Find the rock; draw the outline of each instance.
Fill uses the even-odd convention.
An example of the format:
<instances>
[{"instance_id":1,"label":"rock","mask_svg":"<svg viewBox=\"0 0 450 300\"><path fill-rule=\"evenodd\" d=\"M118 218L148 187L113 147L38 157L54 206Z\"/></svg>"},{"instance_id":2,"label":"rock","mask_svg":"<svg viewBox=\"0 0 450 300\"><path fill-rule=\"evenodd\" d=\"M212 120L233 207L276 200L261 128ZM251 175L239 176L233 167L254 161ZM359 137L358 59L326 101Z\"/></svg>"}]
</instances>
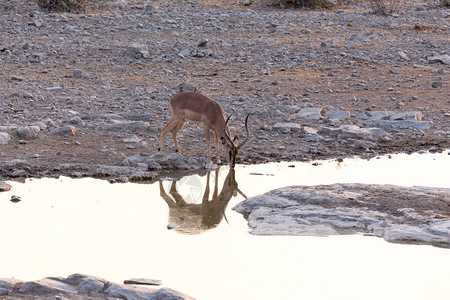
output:
<instances>
[{"instance_id":1,"label":"rock","mask_svg":"<svg viewBox=\"0 0 450 300\"><path fill-rule=\"evenodd\" d=\"M85 126L85 122L81 119L82 118L78 116L74 116L69 119L69 123L75 125Z\"/></svg>"},{"instance_id":2,"label":"rock","mask_svg":"<svg viewBox=\"0 0 450 300\"><path fill-rule=\"evenodd\" d=\"M17 128L17 133L20 138L28 139L30 138L34 138L38 136L40 131L41 131L40 127L35 125L33 125L31 126L21 127Z\"/></svg>"},{"instance_id":3,"label":"rock","mask_svg":"<svg viewBox=\"0 0 450 300\"><path fill-rule=\"evenodd\" d=\"M179 52L179 56L184 57L189 57L193 54L192 53L189 49L184 49Z\"/></svg>"},{"instance_id":4,"label":"rock","mask_svg":"<svg viewBox=\"0 0 450 300\"><path fill-rule=\"evenodd\" d=\"M126 143L140 143L142 140L135 135L130 138L124 139L123 142Z\"/></svg>"},{"instance_id":5,"label":"rock","mask_svg":"<svg viewBox=\"0 0 450 300\"><path fill-rule=\"evenodd\" d=\"M8 133L4 132L0 132L0 145L4 145L9 144L7 143L11 140L11 136Z\"/></svg>"},{"instance_id":6,"label":"rock","mask_svg":"<svg viewBox=\"0 0 450 300\"><path fill-rule=\"evenodd\" d=\"M146 4L145 9L144 15L152 15L153 13L153 6L150 4Z\"/></svg>"},{"instance_id":7,"label":"rock","mask_svg":"<svg viewBox=\"0 0 450 300\"><path fill-rule=\"evenodd\" d=\"M133 46L129 46L126 51L127 55L133 57L131 58L139 59L144 58L144 59L149 57L150 56L149 52L145 49L144 50L143 46L131 45Z\"/></svg>"},{"instance_id":8,"label":"rock","mask_svg":"<svg viewBox=\"0 0 450 300\"><path fill-rule=\"evenodd\" d=\"M2 181L0 181L0 192L3 192L11 190L12 186Z\"/></svg>"},{"instance_id":9,"label":"rock","mask_svg":"<svg viewBox=\"0 0 450 300\"><path fill-rule=\"evenodd\" d=\"M394 120L392 121L401 120L407 120L422 121L424 117L421 111L406 111L402 112L390 111L363 111L365 112L360 112L356 113L355 118L359 119L368 120L366 119L379 120Z\"/></svg>"},{"instance_id":10,"label":"rock","mask_svg":"<svg viewBox=\"0 0 450 300\"><path fill-rule=\"evenodd\" d=\"M178 84L177 90L181 91L179 92L184 92L189 91L196 92L198 91L196 86L193 85L189 83L184 82L186 83L183 83L179 85Z\"/></svg>"},{"instance_id":11,"label":"rock","mask_svg":"<svg viewBox=\"0 0 450 300\"><path fill-rule=\"evenodd\" d=\"M359 139L375 141L386 141L390 140L390 134L384 130L380 128L361 128L356 125L342 125L338 128L330 127L326 127L324 126L320 128L319 133L325 135L335 138L339 140L344 139Z\"/></svg>"},{"instance_id":12,"label":"rock","mask_svg":"<svg viewBox=\"0 0 450 300\"><path fill-rule=\"evenodd\" d=\"M76 289L72 286L59 281L54 280L46 278L36 281L26 282L20 287L19 292L25 294L31 294L35 296L44 296L50 294L56 294L63 293L76 294Z\"/></svg>"},{"instance_id":13,"label":"rock","mask_svg":"<svg viewBox=\"0 0 450 300\"><path fill-rule=\"evenodd\" d=\"M78 69L74 69L76 70L73 70L72 75L73 78L81 78L83 74L82 70Z\"/></svg>"},{"instance_id":14,"label":"rock","mask_svg":"<svg viewBox=\"0 0 450 300\"><path fill-rule=\"evenodd\" d=\"M332 119L338 119L343 120L341 119L346 119L350 118L350 113L349 111L337 110L330 110L325 113L325 117Z\"/></svg>"},{"instance_id":15,"label":"rock","mask_svg":"<svg viewBox=\"0 0 450 300\"><path fill-rule=\"evenodd\" d=\"M0 288L0 296L6 296L10 294L10 291L7 290L3 288Z\"/></svg>"},{"instance_id":16,"label":"rock","mask_svg":"<svg viewBox=\"0 0 450 300\"><path fill-rule=\"evenodd\" d=\"M134 167L136 167L138 163L142 163L143 161L143 156L142 158L140 154L135 154L135 155L125 158L122 163L123 166Z\"/></svg>"},{"instance_id":17,"label":"rock","mask_svg":"<svg viewBox=\"0 0 450 300\"><path fill-rule=\"evenodd\" d=\"M14 195L12 195L10 201L14 203L17 203L21 201L21 197Z\"/></svg>"},{"instance_id":18,"label":"rock","mask_svg":"<svg viewBox=\"0 0 450 300\"><path fill-rule=\"evenodd\" d=\"M415 128L421 130L426 130L430 128L431 128L432 122L430 121L419 121L405 120L399 121L377 120L366 120L362 122L362 124L368 126L374 126L382 128L386 130L391 130L394 128L400 128L404 129L411 128Z\"/></svg>"},{"instance_id":19,"label":"rock","mask_svg":"<svg viewBox=\"0 0 450 300\"><path fill-rule=\"evenodd\" d=\"M34 53L29 56L28 57L28 61L31 63L40 63L42 61L44 54L42 53Z\"/></svg>"},{"instance_id":20,"label":"rock","mask_svg":"<svg viewBox=\"0 0 450 300\"><path fill-rule=\"evenodd\" d=\"M314 235L323 236L341 234L368 234L382 237L389 242L403 242L435 245L445 247L450 247L450 216L448 207L450 203L450 189L423 187L412 187L408 188L388 185L342 184L314 186L297 186L287 187L271 191L262 195L246 199L233 208L244 215L248 221L252 234L263 235ZM431 209L422 210L423 205Z\"/></svg>"},{"instance_id":21,"label":"rock","mask_svg":"<svg viewBox=\"0 0 450 300\"><path fill-rule=\"evenodd\" d=\"M431 62L441 62L443 64L450 65L450 55L445 54L443 55L435 55L427 58L428 61Z\"/></svg>"},{"instance_id":22,"label":"rock","mask_svg":"<svg viewBox=\"0 0 450 300\"><path fill-rule=\"evenodd\" d=\"M159 168L163 169L178 170L196 170L203 169L206 164L206 159L203 157L184 157L177 153L174 153L166 155L159 153L155 153L146 158L144 161L148 166L149 170L158 170Z\"/></svg>"},{"instance_id":23,"label":"rock","mask_svg":"<svg viewBox=\"0 0 450 300\"><path fill-rule=\"evenodd\" d=\"M89 296L94 296L100 293L103 289L105 285L105 281L99 280L95 278L83 278L79 284L78 288L78 292L81 294L85 294Z\"/></svg>"},{"instance_id":24,"label":"rock","mask_svg":"<svg viewBox=\"0 0 450 300\"><path fill-rule=\"evenodd\" d=\"M25 170L21 169L16 169L18 170L14 170L11 174L10 172L9 176L15 178L20 177L24 177L28 174L27 173Z\"/></svg>"},{"instance_id":25,"label":"rock","mask_svg":"<svg viewBox=\"0 0 450 300\"><path fill-rule=\"evenodd\" d=\"M167 288L161 289L153 289L146 287L139 287L116 284L100 278L79 274L73 274L66 278L56 277L50 277L36 281L24 282L14 279L0 279L0 295L7 295L12 297L12 299L88 299L108 299L112 298L117 299L133 300L156 299L174 299L187 300L194 299L187 295Z\"/></svg>"},{"instance_id":26,"label":"rock","mask_svg":"<svg viewBox=\"0 0 450 300\"><path fill-rule=\"evenodd\" d=\"M434 88L438 88L442 87L443 83L442 85L442 81L433 81L431 86Z\"/></svg>"},{"instance_id":27,"label":"rock","mask_svg":"<svg viewBox=\"0 0 450 300\"><path fill-rule=\"evenodd\" d=\"M121 9L125 8L128 4L125 0L116 0L115 4L114 2L114 7L119 8L117 9Z\"/></svg>"},{"instance_id":28,"label":"rock","mask_svg":"<svg viewBox=\"0 0 450 300\"><path fill-rule=\"evenodd\" d=\"M398 51L398 53L401 59L408 60L409 60L409 59L405 52L403 51Z\"/></svg>"},{"instance_id":29,"label":"rock","mask_svg":"<svg viewBox=\"0 0 450 300\"><path fill-rule=\"evenodd\" d=\"M273 130L276 130L282 132L282 133L297 132L297 133L301 131L301 127L300 124L294 123L277 123L273 125Z\"/></svg>"},{"instance_id":30,"label":"rock","mask_svg":"<svg viewBox=\"0 0 450 300\"><path fill-rule=\"evenodd\" d=\"M150 290L147 288L128 286L123 285L119 284L109 283L108 282L107 287L103 292L109 297L119 298L122 299L137 300L156 299L154 296L154 290Z\"/></svg>"},{"instance_id":31,"label":"rock","mask_svg":"<svg viewBox=\"0 0 450 300\"><path fill-rule=\"evenodd\" d=\"M208 41L208 40L203 38L201 39L197 42L197 46L200 47L205 47L207 45Z\"/></svg>"},{"instance_id":32,"label":"rock","mask_svg":"<svg viewBox=\"0 0 450 300\"><path fill-rule=\"evenodd\" d=\"M318 120L322 117L321 112L322 112L322 108L304 108L297 113L291 116L295 119L303 119L314 120Z\"/></svg>"},{"instance_id":33,"label":"rock","mask_svg":"<svg viewBox=\"0 0 450 300\"><path fill-rule=\"evenodd\" d=\"M159 280L149 279L138 278L140 279L133 278L133 279L126 280L125 279L124 284L133 285L160 285L163 283Z\"/></svg>"},{"instance_id":34,"label":"rock","mask_svg":"<svg viewBox=\"0 0 450 300\"><path fill-rule=\"evenodd\" d=\"M53 129L52 133L53 135L62 136L75 136L76 134L76 129L74 126L70 125L67 125L56 128L54 131Z\"/></svg>"}]
</instances>

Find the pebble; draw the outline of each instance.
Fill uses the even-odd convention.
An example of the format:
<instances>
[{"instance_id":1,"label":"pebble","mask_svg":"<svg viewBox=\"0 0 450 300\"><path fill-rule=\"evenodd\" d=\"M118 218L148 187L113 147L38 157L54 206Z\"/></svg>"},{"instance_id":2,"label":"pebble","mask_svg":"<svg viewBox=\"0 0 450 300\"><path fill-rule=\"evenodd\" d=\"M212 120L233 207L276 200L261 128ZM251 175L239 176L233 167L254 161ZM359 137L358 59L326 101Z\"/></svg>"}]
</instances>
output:
<instances>
[{"instance_id":1,"label":"pebble","mask_svg":"<svg viewBox=\"0 0 450 300\"><path fill-rule=\"evenodd\" d=\"M2 181L0 181L0 192L3 192L11 190L12 186Z\"/></svg>"}]
</instances>

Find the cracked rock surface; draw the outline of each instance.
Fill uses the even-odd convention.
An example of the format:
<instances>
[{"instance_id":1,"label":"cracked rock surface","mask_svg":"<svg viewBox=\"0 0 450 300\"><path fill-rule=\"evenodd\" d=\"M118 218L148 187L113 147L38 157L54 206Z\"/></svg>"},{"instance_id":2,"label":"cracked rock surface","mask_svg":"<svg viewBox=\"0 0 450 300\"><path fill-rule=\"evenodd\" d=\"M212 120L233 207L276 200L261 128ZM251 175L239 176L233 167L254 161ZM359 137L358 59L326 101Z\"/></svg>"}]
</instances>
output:
<instances>
[{"instance_id":1,"label":"cracked rock surface","mask_svg":"<svg viewBox=\"0 0 450 300\"><path fill-rule=\"evenodd\" d=\"M450 248L450 189L422 187L412 187L408 188L390 185L342 184L306 186L292 186L271 191L262 195L250 198L238 204L233 209L241 213L247 218L252 234L263 235L301 235L324 236L344 234L364 234L378 236L390 242L406 243L427 244Z\"/></svg>"}]
</instances>

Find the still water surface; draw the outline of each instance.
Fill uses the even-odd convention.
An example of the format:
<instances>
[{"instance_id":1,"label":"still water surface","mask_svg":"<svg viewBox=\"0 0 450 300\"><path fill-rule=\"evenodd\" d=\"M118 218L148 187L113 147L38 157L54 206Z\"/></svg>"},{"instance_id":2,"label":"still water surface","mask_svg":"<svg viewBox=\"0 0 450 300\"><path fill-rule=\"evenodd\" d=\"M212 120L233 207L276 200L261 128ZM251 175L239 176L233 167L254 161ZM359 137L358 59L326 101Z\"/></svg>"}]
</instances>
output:
<instances>
[{"instance_id":1,"label":"still water surface","mask_svg":"<svg viewBox=\"0 0 450 300\"><path fill-rule=\"evenodd\" d=\"M11 182L13 190L0 194L0 226L2 230L0 252L0 277L13 277L24 280L33 280L49 276L65 276L77 272L101 277L116 282L138 277L160 279L164 285L186 293L198 299L447 299L450 294L450 250L427 246L390 244L379 238L354 235L327 237L254 236L249 234L246 222L241 215L231 210L245 195L249 197L277 188L290 185L308 185L353 182L410 186L417 185L449 188L450 155L446 152L439 154L394 155L371 160L347 159L340 163L333 161L321 161L315 166L309 163L284 163L236 167L235 180L225 167L208 175L186 177L176 182L168 180L151 184L110 184L105 180L60 178L28 180L24 183ZM208 209L200 208L209 177L209 198L224 201L231 197L227 206L211 200ZM208 219L201 211L220 211L226 208L226 220L217 213ZM20 196L22 201L16 204L9 201L12 195ZM191 209L180 209L176 203L181 203ZM213 194L217 177L217 195Z\"/></svg>"}]
</instances>

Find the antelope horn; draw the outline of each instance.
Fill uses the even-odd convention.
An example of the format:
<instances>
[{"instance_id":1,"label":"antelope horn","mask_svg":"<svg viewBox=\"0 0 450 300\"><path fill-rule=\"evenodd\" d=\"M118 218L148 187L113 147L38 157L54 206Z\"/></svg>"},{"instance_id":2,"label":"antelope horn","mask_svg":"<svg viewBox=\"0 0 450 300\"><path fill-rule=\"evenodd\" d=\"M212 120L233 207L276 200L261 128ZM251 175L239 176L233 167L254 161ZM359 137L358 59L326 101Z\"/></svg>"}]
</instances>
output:
<instances>
[{"instance_id":1,"label":"antelope horn","mask_svg":"<svg viewBox=\"0 0 450 300\"><path fill-rule=\"evenodd\" d=\"M246 134L247 135L244 141L238 145L237 149L240 149L249 139L249 132L247 122L250 115L250 113L249 113L246 118L245 122Z\"/></svg>"},{"instance_id":2,"label":"antelope horn","mask_svg":"<svg viewBox=\"0 0 450 300\"><path fill-rule=\"evenodd\" d=\"M232 115L230 115L227 119L224 126L224 133L226 138L229 142L230 147L234 147L234 144L231 138L228 134L227 130L227 126L228 122Z\"/></svg>"}]
</instances>

